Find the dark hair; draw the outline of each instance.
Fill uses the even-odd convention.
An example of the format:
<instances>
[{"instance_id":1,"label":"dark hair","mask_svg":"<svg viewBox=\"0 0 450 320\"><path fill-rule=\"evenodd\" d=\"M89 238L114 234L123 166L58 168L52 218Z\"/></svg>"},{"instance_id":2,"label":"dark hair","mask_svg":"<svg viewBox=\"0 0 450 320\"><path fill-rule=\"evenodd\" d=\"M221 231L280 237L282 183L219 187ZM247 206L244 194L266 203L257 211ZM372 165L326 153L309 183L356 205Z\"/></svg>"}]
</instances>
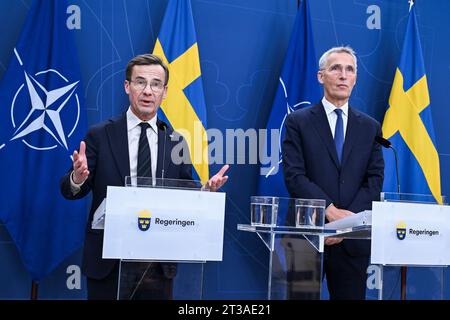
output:
<instances>
[{"instance_id":1,"label":"dark hair","mask_svg":"<svg viewBox=\"0 0 450 320\"><path fill-rule=\"evenodd\" d=\"M168 68L164 63L161 58L153 54L143 54L135 57L130 60L127 65L126 70L126 80L130 81L131 80L132 70L134 66L139 65L159 65L164 69L165 73L165 81L164 85L168 85L167 84L169 80L169 72Z\"/></svg>"}]
</instances>

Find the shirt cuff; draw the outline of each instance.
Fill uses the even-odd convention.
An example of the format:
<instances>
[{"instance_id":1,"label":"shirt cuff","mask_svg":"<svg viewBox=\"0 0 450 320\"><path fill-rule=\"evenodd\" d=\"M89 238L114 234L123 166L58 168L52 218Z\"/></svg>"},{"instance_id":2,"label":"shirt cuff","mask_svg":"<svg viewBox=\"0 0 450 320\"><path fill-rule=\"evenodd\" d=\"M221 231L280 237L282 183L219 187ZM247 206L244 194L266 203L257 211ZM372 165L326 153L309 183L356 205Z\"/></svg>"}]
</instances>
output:
<instances>
[{"instance_id":1,"label":"shirt cuff","mask_svg":"<svg viewBox=\"0 0 450 320\"><path fill-rule=\"evenodd\" d=\"M71 191L73 195L75 195L81 190L81 186L84 184L84 180L81 184L76 184L73 179L73 172L74 174L73 170L70 175L70 181Z\"/></svg>"}]
</instances>

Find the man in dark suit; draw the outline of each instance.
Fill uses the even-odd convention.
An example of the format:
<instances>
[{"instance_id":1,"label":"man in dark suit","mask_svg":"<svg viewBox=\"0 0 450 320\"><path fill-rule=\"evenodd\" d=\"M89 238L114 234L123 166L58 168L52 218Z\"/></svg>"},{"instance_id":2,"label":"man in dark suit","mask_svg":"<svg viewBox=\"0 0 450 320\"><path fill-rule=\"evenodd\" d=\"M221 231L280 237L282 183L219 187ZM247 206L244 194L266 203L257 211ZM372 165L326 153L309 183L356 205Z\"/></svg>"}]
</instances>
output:
<instances>
[{"instance_id":1,"label":"man in dark suit","mask_svg":"<svg viewBox=\"0 0 450 320\"><path fill-rule=\"evenodd\" d=\"M324 97L319 104L293 112L286 118L286 132L282 150L285 183L292 198L321 199L326 200L326 220L331 222L364 210L371 210L372 201L379 200L384 174L384 162L380 145L375 142L375 136L382 136L380 124L371 117L348 106L348 101L356 81L357 60L353 50L349 47L337 47L329 50L322 55L319 62L318 80L324 87ZM370 242L366 240L343 240L339 238L325 238L324 270L331 299L365 299L366 281L367 277L366 270L369 262L370 250Z\"/></svg>"},{"instance_id":2,"label":"man in dark suit","mask_svg":"<svg viewBox=\"0 0 450 320\"><path fill-rule=\"evenodd\" d=\"M80 145L80 150L73 153L73 168L61 179L61 192L68 199L79 199L93 191L92 205L89 216L84 246L82 270L87 277L88 299L116 299L118 282L118 260L102 259L103 237L103 230L92 230L91 223L94 212L106 196L107 186L124 186L126 176L145 176L154 184L157 178L180 179L192 180L192 163L176 164L171 157L172 150L179 141L173 141L170 137L175 135L172 129L156 117L157 111L162 101L166 97L169 78L169 70L159 57L151 54L135 56L127 65L124 88L129 97L130 105L126 112L105 122L92 127ZM140 297L163 299L171 298L171 284L176 272L176 264L160 263L162 264L152 264L151 277L147 282L152 282L154 288L146 288L147 294ZM214 192L225 183L228 177L223 175L228 168L227 164L206 184ZM181 148L181 153L188 148ZM178 155L183 159L183 154Z\"/></svg>"}]
</instances>

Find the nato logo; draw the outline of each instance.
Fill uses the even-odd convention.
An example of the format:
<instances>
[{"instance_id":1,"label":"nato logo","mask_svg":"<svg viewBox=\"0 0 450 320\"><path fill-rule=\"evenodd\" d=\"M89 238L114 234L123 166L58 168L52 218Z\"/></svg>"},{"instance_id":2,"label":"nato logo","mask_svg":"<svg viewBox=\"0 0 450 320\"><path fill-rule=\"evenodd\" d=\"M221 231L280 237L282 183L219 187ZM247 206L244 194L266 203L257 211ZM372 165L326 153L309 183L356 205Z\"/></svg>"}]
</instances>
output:
<instances>
[{"instance_id":1,"label":"nato logo","mask_svg":"<svg viewBox=\"0 0 450 320\"><path fill-rule=\"evenodd\" d=\"M406 226L405 222L402 221L397 224L396 231L397 238L400 240L404 240L406 236Z\"/></svg>"},{"instance_id":2,"label":"nato logo","mask_svg":"<svg viewBox=\"0 0 450 320\"><path fill-rule=\"evenodd\" d=\"M20 86L15 93L11 103L11 121L14 128L12 140L20 139L27 146L35 150L42 151L54 149L59 145L68 150L67 140L74 132L78 124L80 113L80 103L76 91L79 81L70 81L57 70L51 68L32 74L24 71L24 81ZM33 136L33 133L42 130L46 131L52 138L53 143L45 143L41 135ZM13 49L20 66L24 65L17 49ZM50 90L45 85L50 82L57 87ZM21 109L22 106L29 106L29 109ZM66 120L69 120L69 124L63 125Z\"/></svg>"},{"instance_id":3,"label":"nato logo","mask_svg":"<svg viewBox=\"0 0 450 320\"><path fill-rule=\"evenodd\" d=\"M146 210L140 210L138 214L138 226L139 230L143 231L147 231L150 227L151 221L151 215L150 211Z\"/></svg>"}]
</instances>

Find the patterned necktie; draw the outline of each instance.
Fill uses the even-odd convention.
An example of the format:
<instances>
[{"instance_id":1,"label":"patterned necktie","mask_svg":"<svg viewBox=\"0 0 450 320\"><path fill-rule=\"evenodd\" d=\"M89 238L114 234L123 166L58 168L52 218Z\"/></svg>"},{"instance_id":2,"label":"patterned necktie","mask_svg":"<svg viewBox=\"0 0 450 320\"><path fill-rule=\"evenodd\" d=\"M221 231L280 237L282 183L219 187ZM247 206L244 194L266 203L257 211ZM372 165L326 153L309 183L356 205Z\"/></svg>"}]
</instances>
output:
<instances>
[{"instance_id":1,"label":"patterned necktie","mask_svg":"<svg viewBox=\"0 0 450 320\"><path fill-rule=\"evenodd\" d=\"M146 132L150 126L147 122L143 122L138 125L141 127L141 132L139 140L138 152L137 167L137 177L152 177L151 164L151 157L150 148Z\"/></svg>"},{"instance_id":2,"label":"patterned necktie","mask_svg":"<svg viewBox=\"0 0 450 320\"><path fill-rule=\"evenodd\" d=\"M341 163L342 157L342 153L344 141L344 132L342 114L342 110L340 109L335 109L336 115L337 113L337 118L335 130L334 139L336 149L339 162L340 163Z\"/></svg>"}]
</instances>

